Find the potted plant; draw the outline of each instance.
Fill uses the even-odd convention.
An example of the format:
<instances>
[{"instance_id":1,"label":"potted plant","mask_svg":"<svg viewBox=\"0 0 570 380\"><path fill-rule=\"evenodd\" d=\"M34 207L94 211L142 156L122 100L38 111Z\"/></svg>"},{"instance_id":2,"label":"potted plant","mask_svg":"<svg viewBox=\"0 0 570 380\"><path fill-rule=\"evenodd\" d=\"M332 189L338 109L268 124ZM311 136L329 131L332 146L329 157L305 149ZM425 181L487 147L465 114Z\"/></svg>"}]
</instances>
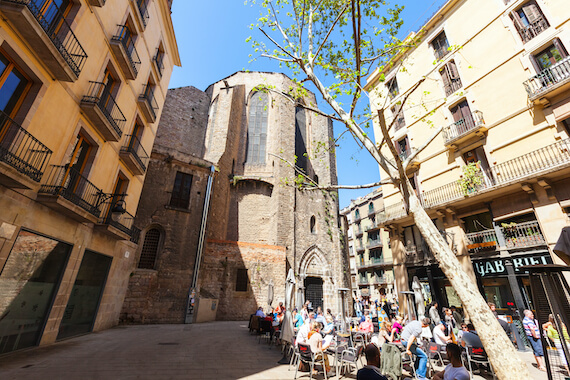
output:
<instances>
[{"instance_id":1,"label":"potted plant","mask_svg":"<svg viewBox=\"0 0 570 380\"><path fill-rule=\"evenodd\" d=\"M462 175L458 182L464 195L466 196L477 191L479 187L483 184L483 177L482 172L480 166L480 161L476 162L472 162L462 167Z\"/></svg>"}]
</instances>

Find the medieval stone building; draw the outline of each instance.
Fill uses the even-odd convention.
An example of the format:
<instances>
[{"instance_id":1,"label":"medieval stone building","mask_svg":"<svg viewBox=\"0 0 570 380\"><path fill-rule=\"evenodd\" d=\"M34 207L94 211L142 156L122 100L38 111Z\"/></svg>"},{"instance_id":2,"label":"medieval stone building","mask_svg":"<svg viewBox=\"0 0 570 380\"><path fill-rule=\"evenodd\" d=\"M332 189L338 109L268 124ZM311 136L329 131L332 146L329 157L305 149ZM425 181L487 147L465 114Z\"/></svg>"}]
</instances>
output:
<instances>
[{"instance_id":1,"label":"medieval stone building","mask_svg":"<svg viewBox=\"0 0 570 380\"><path fill-rule=\"evenodd\" d=\"M338 288L347 287L349 277L347 261L342 252L339 232L338 203L336 194L317 190L300 190L294 186L296 174L293 162L313 181L323 185L336 183L332 122L328 118L299 106L284 96L295 85L288 77L279 73L239 72L211 85L204 93L192 87L169 90L135 224L142 229L140 249L137 253L138 267L133 272L123 311L123 321L136 323L183 322L192 280L201 226L206 225L206 241L198 277L200 294L217 300L216 320L245 320L259 306L269 308L268 289L273 288L273 306L284 299L284 288L287 271L291 267L296 275L298 299L307 298L316 306L340 310ZM210 166L215 167L211 197L206 196ZM316 107L316 99L310 92L301 102ZM209 212L202 218L205 204L209 201ZM259 91L264 86L270 91Z\"/></svg>"}]
</instances>

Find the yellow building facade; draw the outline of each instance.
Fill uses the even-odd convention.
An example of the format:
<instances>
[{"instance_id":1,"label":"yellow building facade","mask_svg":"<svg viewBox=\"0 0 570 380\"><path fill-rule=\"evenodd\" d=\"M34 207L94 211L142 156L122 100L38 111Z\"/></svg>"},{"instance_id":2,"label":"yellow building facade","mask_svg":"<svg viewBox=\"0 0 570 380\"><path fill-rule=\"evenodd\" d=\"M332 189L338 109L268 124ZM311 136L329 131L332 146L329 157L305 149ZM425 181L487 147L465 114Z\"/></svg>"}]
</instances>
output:
<instances>
[{"instance_id":1,"label":"yellow building facade","mask_svg":"<svg viewBox=\"0 0 570 380\"><path fill-rule=\"evenodd\" d=\"M132 225L173 66L181 64L171 18L171 0L128 0L108 2L104 0L2 0L0 6L0 206L0 354L36 345L43 345L76 335L107 328L117 324L138 241L138 230Z\"/></svg>"},{"instance_id":2,"label":"yellow building facade","mask_svg":"<svg viewBox=\"0 0 570 380\"><path fill-rule=\"evenodd\" d=\"M498 0L462 1L450 0L427 22L419 33L409 36L419 41L415 46L399 56L382 73L378 70L369 77L367 85L373 110L383 110L390 128L390 135L401 157L407 159L441 127L440 132L428 146L412 159L406 173L427 211L468 272L472 275L488 302L495 302L501 313L514 315L526 308L532 308L528 275L520 268L525 265L569 262L566 257L558 257L552 250L564 226L568 225L570 154L570 8L565 0ZM461 306L457 296L438 266L411 217L407 216L398 190L390 185L383 187L386 216L381 224L390 231L396 282L399 290L411 290L412 281L417 277L427 302L438 301L440 306ZM377 123L374 135L383 136ZM411 91L418 82L420 87Z\"/></svg>"}]
</instances>

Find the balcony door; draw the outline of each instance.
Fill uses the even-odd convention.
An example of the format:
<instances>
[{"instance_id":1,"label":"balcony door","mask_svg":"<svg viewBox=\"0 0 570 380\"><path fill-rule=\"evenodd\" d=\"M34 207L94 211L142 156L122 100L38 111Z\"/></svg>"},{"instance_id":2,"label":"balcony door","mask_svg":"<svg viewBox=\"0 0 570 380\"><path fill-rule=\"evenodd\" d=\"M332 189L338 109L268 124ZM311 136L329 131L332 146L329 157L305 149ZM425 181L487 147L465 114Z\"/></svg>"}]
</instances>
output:
<instances>
[{"instance_id":1,"label":"balcony door","mask_svg":"<svg viewBox=\"0 0 570 380\"><path fill-rule=\"evenodd\" d=\"M62 24L62 20L67 16L71 8L72 4L70 0L32 0L31 2L38 10L42 18L39 22L43 24L44 28L55 34L59 32Z\"/></svg>"},{"instance_id":2,"label":"balcony door","mask_svg":"<svg viewBox=\"0 0 570 380\"><path fill-rule=\"evenodd\" d=\"M468 102L465 100L460 103L454 107L449 110L452 114L455 124L456 131L455 132L457 136L458 136L470 130L474 127L474 122L473 118Z\"/></svg>"},{"instance_id":3,"label":"balcony door","mask_svg":"<svg viewBox=\"0 0 570 380\"><path fill-rule=\"evenodd\" d=\"M101 109L105 110L108 114L108 117L112 115L113 108L115 104L113 97L116 92L117 88L118 81L110 70L106 68L104 73L102 93L100 95L100 103Z\"/></svg>"},{"instance_id":4,"label":"balcony door","mask_svg":"<svg viewBox=\"0 0 570 380\"><path fill-rule=\"evenodd\" d=\"M1 49L0 52L0 111L1 111L10 117L14 117L32 83L30 79L16 66L14 62L7 57Z\"/></svg>"},{"instance_id":5,"label":"balcony door","mask_svg":"<svg viewBox=\"0 0 570 380\"><path fill-rule=\"evenodd\" d=\"M85 183L82 179L85 175L87 164L93 150L93 146L83 135L79 134L77 137L75 145L69 161L63 182L65 184L65 188L72 194L74 194L80 198L84 188Z\"/></svg>"},{"instance_id":6,"label":"balcony door","mask_svg":"<svg viewBox=\"0 0 570 380\"><path fill-rule=\"evenodd\" d=\"M552 45L540 52L534 55L534 61L537 67L537 71L540 72L551 68L552 66L561 61L568 56L566 50L562 44L556 38Z\"/></svg>"},{"instance_id":7,"label":"balcony door","mask_svg":"<svg viewBox=\"0 0 570 380\"><path fill-rule=\"evenodd\" d=\"M493 179L489 164L484 151L483 147L479 147L465 153L463 156L466 164L475 163L481 170L483 176L484 184L484 188L489 187L493 185Z\"/></svg>"}]
</instances>

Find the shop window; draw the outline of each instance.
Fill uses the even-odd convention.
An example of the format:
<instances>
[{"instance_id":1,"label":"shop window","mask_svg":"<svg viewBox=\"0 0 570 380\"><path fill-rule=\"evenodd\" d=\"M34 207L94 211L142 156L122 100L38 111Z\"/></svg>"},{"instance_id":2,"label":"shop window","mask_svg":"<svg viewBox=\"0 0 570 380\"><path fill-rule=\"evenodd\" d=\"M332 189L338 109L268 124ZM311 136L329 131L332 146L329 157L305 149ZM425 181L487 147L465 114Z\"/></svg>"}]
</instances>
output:
<instances>
[{"instance_id":1,"label":"shop window","mask_svg":"<svg viewBox=\"0 0 570 380\"><path fill-rule=\"evenodd\" d=\"M392 99L396 97L399 93L399 89L396 77L394 77L386 83L386 87L387 87L390 99Z\"/></svg>"},{"instance_id":2,"label":"shop window","mask_svg":"<svg viewBox=\"0 0 570 380\"><path fill-rule=\"evenodd\" d=\"M189 209L190 196L192 180L193 176L189 174L181 172L177 172L176 175L169 205L173 207L185 209Z\"/></svg>"},{"instance_id":3,"label":"shop window","mask_svg":"<svg viewBox=\"0 0 570 380\"><path fill-rule=\"evenodd\" d=\"M250 164L265 164L268 115L268 94L264 92L255 92L251 97L249 107L248 133L247 140L247 153L246 162Z\"/></svg>"},{"instance_id":4,"label":"shop window","mask_svg":"<svg viewBox=\"0 0 570 380\"><path fill-rule=\"evenodd\" d=\"M446 35L444 31L440 33L432 40L431 45L434 50L434 53L437 60L441 59L445 57L449 52L449 44Z\"/></svg>"},{"instance_id":5,"label":"shop window","mask_svg":"<svg viewBox=\"0 0 570 380\"><path fill-rule=\"evenodd\" d=\"M528 42L550 26L536 2L537 1L532 0L527 2L517 9L511 12L510 16L523 42Z\"/></svg>"},{"instance_id":6,"label":"shop window","mask_svg":"<svg viewBox=\"0 0 570 380\"><path fill-rule=\"evenodd\" d=\"M313 234L317 233L316 232L316 219L314 215L310 217L310 232Z\"/></svg>"},{"instance_id":7,"label":"shop window","mask_svg":"<svg viewBox=\"0 0 570 380\"><path fill-rule=\"evenodd\" d=\"M461 80L455 63L452 59L442 67L439 71L441 76L444 83L444 89L446 96L448 96L459 90L462 86Z\"/></svg>"},{"instance_id":8,"label":"shop window","mask_svg":"<svg viewBox=\"0 0 570 380\"><path fill-rule=\"evenodd\" d=\"M236 282L236 286L235 290L241 292L246 292L248 289L248 281L249 283L248 274L248 270L246 269L239 268L237 271Z\"/></svg>"},{"instance_id":9,"label":"shop window","mask_svg":"<svg viewBox=\"0 0 570 380\"><path fill-rule=\"evenodd\" d=\"M145 237L141 251L140 260L139 258L138 268L143 269L155 269L156 260L158 255L159 246L161 238L161 231L157 228L151 228L146 232Z\"/></svg>"}]
</instances>

